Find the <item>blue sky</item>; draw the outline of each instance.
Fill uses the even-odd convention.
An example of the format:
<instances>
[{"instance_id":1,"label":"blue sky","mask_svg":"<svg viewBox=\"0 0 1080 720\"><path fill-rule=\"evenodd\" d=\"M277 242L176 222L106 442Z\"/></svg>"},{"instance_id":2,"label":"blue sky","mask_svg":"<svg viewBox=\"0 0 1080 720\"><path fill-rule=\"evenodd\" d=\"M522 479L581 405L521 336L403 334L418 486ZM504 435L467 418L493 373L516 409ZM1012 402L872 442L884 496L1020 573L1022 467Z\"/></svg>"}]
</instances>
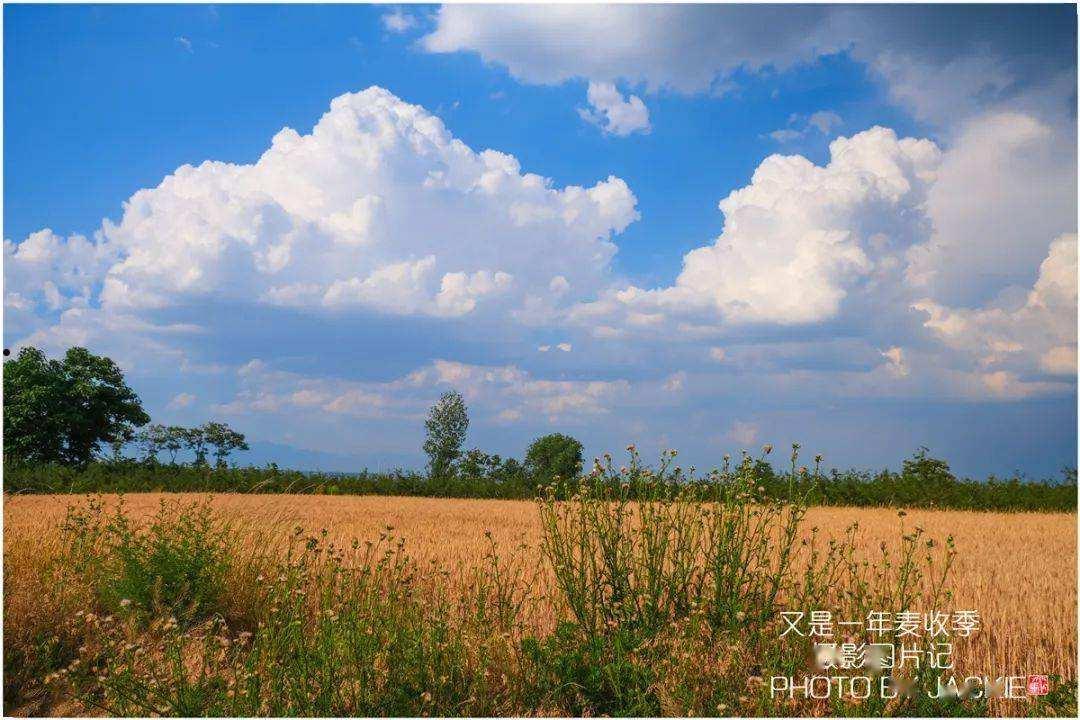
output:
<instances>
[{"instance_id":1,"label":"blue sky","mask_svg":"<svg viewBox=\"0 0 1080 720\"><path fill-rule=\"evenodd\" d=\"M415 48L416 34L389 34L378 19L389 10L382 6L278 6L54 7L13 7L6 22L6 177L11 178L5 199L5 235L18 239L47 226L60 233L85 232L106 217L117 218L123 201L136 189L152 186L178 166L210 159L241 163L254 162L281 126L309 130L325 111L329 98L377 84L445 119L455 135L476 149L491 147L515 155L526 169L565 184L584 184L613 173L631 183L644 219L620 237L619 269L654 282L673 279L683 254L723 227L715 205L722 192L742 185L761 159L779 145L761 134L787 126L789 115L834 107L854 129L881 123L908 133L915 126L901 111L885 106L863 67L839 55L766 82L750 82L736 93L707 102L666 92L654 102L654 132L621 144L582 122L576 111L588 81L574 81L553 87L522 86L498 68L487 68L473 55L431 55ZM798 150L819 161L827 157L826 136L801 142ZM418 6L409 10L420 18L435 11L435 6Z\"/></svg>"},{"instance_id":2,"label":"blue sky","mask_svg":"<svg viewBox=\"0 0 1080 720\"><path fill-rule=\"evenodd\" d=\"M860 8L585 8L389 6L6 6L4 10L5 346L34 344L56 352L76 342L119 359L156 421L228 420L255 441L250 460L328 468L419 466L423 410L449 386L463 391L474 413L470 444L516 456L540 432L570 431L594 454L635 442L647 452L675 446L700 467L715 464L723 453L797 440L839 466L891 467L923 444L965 473L1052 474L1076 458L1076 27L1074 7Z\"/></svg>"}]
</instances>

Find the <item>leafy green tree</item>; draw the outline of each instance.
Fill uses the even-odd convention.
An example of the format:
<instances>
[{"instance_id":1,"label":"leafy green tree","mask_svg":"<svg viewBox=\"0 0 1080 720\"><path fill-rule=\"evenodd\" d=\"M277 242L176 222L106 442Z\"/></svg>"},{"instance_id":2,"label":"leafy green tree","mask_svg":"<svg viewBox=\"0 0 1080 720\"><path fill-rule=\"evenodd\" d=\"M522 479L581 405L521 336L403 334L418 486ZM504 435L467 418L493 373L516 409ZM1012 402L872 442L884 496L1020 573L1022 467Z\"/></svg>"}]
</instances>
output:
<instances>
[{"instance_id":1,"label":"leafy green tree","mask_svg":"<svg viewBox=\"0 0 1080 720\"><path fill-rule=\"evenodd\" d=\"M120 438L116 438L109 443L111 450L111 452L109 460L114 463L121 463L127 461L127 459L123 454L123 449L126 441Z\"/></svg>"},{"instance_id":2,"label":"leafy green tree","mask_svg":"<svg viewBox=\"0 0 1080 720\"><path fill-rule=\"evenodd\" d=\"M428 470L432 478L444 478L450 475L455 461L461 456L461 450L465 440L469 422L466 406L462 397L457 391L452 390L443 394L438 401L430 410L425 425L427 436L422 448L429 458Z\"/></svg>"},{"instance_id":3,"label":"leafy green tree","mask_svg":"<svg viewBox=\"0 0 1080 720\"><path fill-rule=\"evenodd\" d=\"M525 466L534 484L539 485L550 483L557 477L567 480L575 478L581 472L583 446L579 441L570 436L558 433L553 433L538 438L531 444L526 453Z\"/></svg>"},{"instance_id":4,"label":"leafy green tree","mask_svg":"<svg viewBox=\"0 0 1080 720\"><path fill-rule=\"evenodd\" d=\"M144 429L136 436L136 440L143 453L143 460L148 463L155 462L160 451L164 449L168 436L167 428L161 424L153 424Z\"/></svg>"},{"instance_id":5,"label":"leafy green tree","mask_svg":"<svg viewBox=\"0 0 1080 720\"><path fill-rule=\"evenodd\" d=\"M930 506L950 504L959 487L949 465L943 460L929 456L929 449L921 446L911 458L903 461L901 476L903 499L908 502L915 500L926 500Z\"/></svg>"},{"instance_id":6,"label":"leafy green tree","mask_svg":"<svg viewBox=\"0 0 1080 720\"><path fill-rule=\"evenodd\" d=\"M173 425L166 428L165 435L162 445L164 449L170 453L170 463L175 465L177 453L185 446L185 437L186 429L182 427Z\"/></svg>"},{"instance_id":7,"label":"leafy green tree","mask_svg":"<svg viewBox=\"0 0 1080 720\"><path fill-rule=\"evenodd\" d=\"M147 424L150 419L136 394L126 383L119 367L109 358L95 355L80 347L69 348L62 360L48 359L42 351L27 346L14 359L4 363L4 457L31 463L56 463L70 465L84 465L94 458L103 444L117 446L133 439L135 428Z\"/></svg>"},{"instance_id":8,"label":"leafy green tree","mask_svg":"<svg viewBox=\"0 0 1080 720\"><path fill-rule=\"evenodd\" d=\"M514 458L503 458L497 454L489 454L477 448L473 448L463 453L453 466L454 483L442 485L439 490L450 495L489 498L514 497L528 497L531 493L522 464Z\"/></svg>"},{"instance_id":9,"label":"leafy green tree","mask_svg":"<svg viewBox=\"0 0 1080 720\"><path fill-rule=\"evenodd\" d=\"M461 478L467 481L487 478L498 471L501 467L503 462L499 455L491 455L477 448L473 448L463 453L457 462L456 471Z\"/></svg>"},{"instance_id":10,"label":"leafy green tree","mask_svg":"<svg viewBox=\"0 0 1080 720\"><path fill-rule=\"evenodd\" d=\"M211 421L203 425L201 430L207 444L213 448L213 453L218 467L224 467L228 456L235 450L248 450L249 448L244 435L230 428L227 424Z\"/></svg>"},{"instance_id":11,"label":"leafy green tree","mask_svg":"<svg viewBox=\"0 0 1080 720\"><path fill-rule=\"evenodd\" d=\"M956 480L947 462L929 456L929 449L925 447L919 447L911 458L903 461L901 473L904 479L913 483L926 484L934 486L944 486Z\"/></svg>"},{"instance_id":12,"label":"leafy green tree","mask_svg":"<svg viewBox=\"0 0 1080 720\"><path fill-rule=\"evenodd\" d=\"M197 427L195 428L181 428L181 435L184 446L194 453L193 465L198 466L206 465L207 445L207 440L204 427Z\"/></svg>"}]
</instances>

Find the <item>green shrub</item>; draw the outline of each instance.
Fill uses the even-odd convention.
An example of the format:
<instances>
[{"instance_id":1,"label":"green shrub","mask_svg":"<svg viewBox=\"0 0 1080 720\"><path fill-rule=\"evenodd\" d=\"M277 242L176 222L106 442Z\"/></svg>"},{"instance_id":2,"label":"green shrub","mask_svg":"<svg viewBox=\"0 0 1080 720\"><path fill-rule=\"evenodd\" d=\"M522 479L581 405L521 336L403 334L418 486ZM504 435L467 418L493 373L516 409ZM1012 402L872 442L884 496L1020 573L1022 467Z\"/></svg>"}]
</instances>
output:
<instances>
[{"instance_id":1,"label":"green shrub","mask_svg":"<svg viewBox=\"0 0 1080 720\"><path fill-rule=\"evenodd\" d=\"M955 553L950 538L942 552L918 530L903 533L898 554L883 546L876 566L860 559L857 524L849 528L843 539L818 548L816 528L804 539L799 533L811 492L795 487L798 446L793 446L790 500L771 499L759 484L756 464L749 457L733 470L699 481L673 465L675 452L665 454L656 470L643 466L632 446L629 465L616 470L609 457L566 491L566 501L554 486L539 500L543 537L542 550L572 617L552 636L527 647L548 687L569 690L562 702L576 714L661 714L677 698L725 697L726 688L748 676L791 675L803 672L811 649L809 638L778 639L776 631L782 609L828 608L840 616L863 617L871 610L934 610L947 596L946 581ZM682 647L683 657L726 668L704 682L686 675L694 690L664 685L671 673L657 673L663 659ZM761 715L777 713L760 686L743 701L742 713ZM718 647L745 657L746 667L715 658ZM916 679L922 687L932 684L933 672L921 669ZM697 712L716 712L715 705Z\"/></svg>"},{"instance_id":2,"label":"green shrub","mask_svg":"<svg viewBox=\"0 0 1080 720\"><path fill-rule=\"evenodd\" d=\"M555 433L543 436L535 440L529 447L526 454L525 465L534 484L540 486L552 483L557 477L568 480L576 478L581 471L583 446L575 438L561 434Z\"/></svg>"},{"instance_id":3,"label":"green shrub","mask_svg":"<svg viewBox=\"0 0 1080 720\"><path fill-rule=\"evenodd\" d=\"M427 582L418 565L404 553L404 542L386 530L378 541L338 548L325 542L325 533L309 537L297 531L284 558L272 561L255 577L257 622L253 631L238 631L218 614L187 627L171 618L157 617L137 634L132 632L133 614L124 608L114 617L94 617L79 659L65 670L83 702L113 715L250 716L354 716L498 715L512 686L497 679L508 663L508 640L489 623L477 623L477 617L497 617L499 613L478 613L471 601L488 606L491 596L472 594L464 603Z\"/></svg>"},{"instance_id":4,"label":"green shrub","mask_svg":"<svg viewBox=\"0 0 1080 720\"><path fill-rule=\"evenodd\" d=\"M534 685L534 704L539 707L557 706L565 713L578 716L657 716L662 712L653 690L658 680L657 670L665 648L658 645L647 646L630 630L617 630L598 636L582 636L576 623L564 622L559 624L554 633L542 639L526 638L522 645L524 657L529 666Z\"/></svg>"},{"instance_id":5,"label":"green shrub","mask_svg":"<svg viewBox=\"0 0 1080 720\"><path fill-rule=\"evenodd\" d=\"M149 614L166 612L189 621L205 617L219 610L224 580L233 556L228 528L213 517L209 501L186 506L162 500L159 510L145 527L138 527L124 511L122 501L112 514L107 514L99 501L91 500L85 509L70 507L62 527L65 563L92 586L103 611L115 613L129 606Z\"/></svg>"}]
</instances>

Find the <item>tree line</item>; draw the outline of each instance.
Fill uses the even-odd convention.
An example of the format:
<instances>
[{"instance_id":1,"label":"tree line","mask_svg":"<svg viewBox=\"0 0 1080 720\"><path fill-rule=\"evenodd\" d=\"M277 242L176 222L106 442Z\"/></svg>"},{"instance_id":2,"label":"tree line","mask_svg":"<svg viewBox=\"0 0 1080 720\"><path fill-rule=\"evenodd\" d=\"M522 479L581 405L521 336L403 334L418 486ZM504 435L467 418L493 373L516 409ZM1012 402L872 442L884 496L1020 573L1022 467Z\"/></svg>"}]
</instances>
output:
<instances>
[{"instance_id":1,"label":"tree line","mask_svg":"<svg viewBox=\"0 0 1080 720\"><path fill-rule=\"evenodd\" d=\"M83 348L71 348L62 360L50 360L37 349L27 348L4 364L4 489L8 492L64 493L71 492L137 492L154 491L361 494L477 498L534 498L541 488L553 488L557 494L569 494L583 471L583 446L576 438L560 433L547 434L530 443L522 460L465 447L470 422L464 397L452 390L443 394L428 412L422 448L428 459L425 471L316 473L282 469L273 464L262 467L237 467L227 464L232 452L249 449L243 434L213 420L195 428L153 424L113 361L92 355ZM899 470L808 472L804 467L778 471L769 461L769 445L757 459L746 459L762 495L776 500L805 495L812 504L858 506L922 507L1006 511L1077 511L1076 469L1066 468L1061 480L989 479L982 481L956 477L945 461L932 457L921 447ZM700 478L680 471L671 475L682 482L721 489L731 471L725 458L724 467ZM122 450L135 445L138 457L126 457ZM187 463L176 462L182 451L193 459Z\"/></svg>"},{"instance_id":2,"label":"tree line","mask_svg":"<svg viewBox=\"0 0 1080 720\"><path fill-rule=\"evenodd\" d=\"M229 456L235 451L250 449L243 434L234 430L225 423L210 421L198 427L186 427L174 425L152 424L134 436L134 441L141 451L143 463L157 463L162 452L169 453L169 464L177 464L177 457L180 452L186 450L191 453L193 466L203 466L208 464L208 455L213 455L216 467L225 467ZM113 461L124 460L122 444L113 446Z\"/></svg>"},{"instance_id":3,"label":"tree line","mask_svg":"<svg viewBox=\"0 0 1080 720\"><path fill-rule=\"evenodd\" d=\"M26 347L4 365L4 461L10 477L71 478L73 472L94 478L97 484L115 489L102 473L129 478L118 485L133 490L161 485L157 480L130 482L131 477L145 478L147 468L154 470L163 454L168 456L169 477L187 477L177 460L183 451L191 457L190 469L206 469L212 456L216 470L227 470L232 452L250 449L243 434L221 422L210 421L196 427L152 423L136 393L128 385L114 360L93 354L81 347L70 348L61 359L50 359L38 348ZM560 434L545 435L528 448L524 462L489 454L477 448L463 450L469 423L467 408L460 393L448 391L430 409L423 448L429 459L425 481L433 493L462 493L477 478L525 493L556 476L570 477L580 472L582 447L576 439ZM397 472L390 486L415 492L417 474ZM53 487L54 482L24 482L24 489ZM124 452L134 445L139 457L128 457ZM86 489L87 482L62 484ZM191 478L181 483L187 488ZM378 475L363 473L369 479Z\"/></svg>"},{"instance_id":4,"label":"tree line","mask_svg":"<svg viewBox=\"0 0 1080 720\"><path fill-rule=\"evenodd\" d=\"M110 358L98 356L81 347L70 348L61 359L50 359L39 349L27 346L13 359L4 363L4 464L53 465L81 468L96 460L125 461L124 449L133 443L141 452L143 463L157 463L161 453L168 453L172 465L181 451L190 451L195 467L208 465L208 456L213 456L216 466L223 467L233 451L249 449L244 436L224 423L211 421L197 427L152 424L137 395L127 384L119 367Z\"/></svg>"},{"instance_id":5,"label":"tree line","mask_svg":"<svg viewBox=\"0 0 1080 720\"><path fill-rule=\"evenodd\" d=\"M487 479L492 482L516 486L533 495L537 487L559 478L572 478L581 473L583 446L576 438L559 433L544 435L533 442L526 451L524 462L489 454L478 448L463 450L469 424L468 411L463 398L457 391L451 390L444 393L429 411L425 424L426 437L422 447L428 457L427 476L436 487L450 488L456 485L470 485L474 479Z\"/></svg>"}]
</instances>

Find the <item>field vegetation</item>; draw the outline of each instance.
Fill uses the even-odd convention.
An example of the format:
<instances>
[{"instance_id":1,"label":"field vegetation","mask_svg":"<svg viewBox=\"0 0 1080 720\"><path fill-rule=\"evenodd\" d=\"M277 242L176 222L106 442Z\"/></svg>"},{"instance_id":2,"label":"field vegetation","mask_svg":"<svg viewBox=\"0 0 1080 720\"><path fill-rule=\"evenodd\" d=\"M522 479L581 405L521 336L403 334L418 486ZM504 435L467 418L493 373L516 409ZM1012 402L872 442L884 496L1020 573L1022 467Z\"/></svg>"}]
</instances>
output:
<instances>
[{"instance_id":1,"label":"field vegetation","mask_svg":"<svg viewBox=\"0 0 1080 720\"><path fill-rule=\"evenodd\" d=\"M409 471L338 473L304 472L268 467L239 467L179 464L137 460L99 461L80 466L12 464L5 466L4 485L8 493L86 493L183 492L372 495L496 499L533 499L558 473L533 470L529 464L473 450L463 453L450 472L438 476ZM1077 490L1075 471L1065 471L1061 479L1036 481L1019 478L975 480L955 477L946 463L920 450L896 471L871 472L854 470L806 473L775 469L765 458L754 461L750 471L765 497L779 501L805 495L809 504L858 507L933 508L1007 512L1016 511L1076 512Z\"/></svg>"},{"instance_id":2,"label":"field vegetation","mask_svg":"<svg viewBox=\"0 0 1080 720\"><path fill-rule=\"evenodd\" d=\"M784 501L763 493L749 460L706 483L677 471L670 456L651 469L632 456L625 469L604 461L574 485L546 486L534 502L254 495L93 498L67 504L58 497L7 497L5 505L5 708L6 712L207 715L454 715L567 714L901 715L1074 714L1076 637L1075 516L813 508L795 486ZM1039 700L929 699L847 701L770 698L768 677L817 673L808 637L780 635L783 611L829 609L838 618L863 616L870 610L950 611L965 607L982 613L982 631L955 644L957 672L976 674L1045 673L1053 675L1053 693ZM931 686L938 672L923 668L908 679Z\"/></svg>"}]
</instances>

